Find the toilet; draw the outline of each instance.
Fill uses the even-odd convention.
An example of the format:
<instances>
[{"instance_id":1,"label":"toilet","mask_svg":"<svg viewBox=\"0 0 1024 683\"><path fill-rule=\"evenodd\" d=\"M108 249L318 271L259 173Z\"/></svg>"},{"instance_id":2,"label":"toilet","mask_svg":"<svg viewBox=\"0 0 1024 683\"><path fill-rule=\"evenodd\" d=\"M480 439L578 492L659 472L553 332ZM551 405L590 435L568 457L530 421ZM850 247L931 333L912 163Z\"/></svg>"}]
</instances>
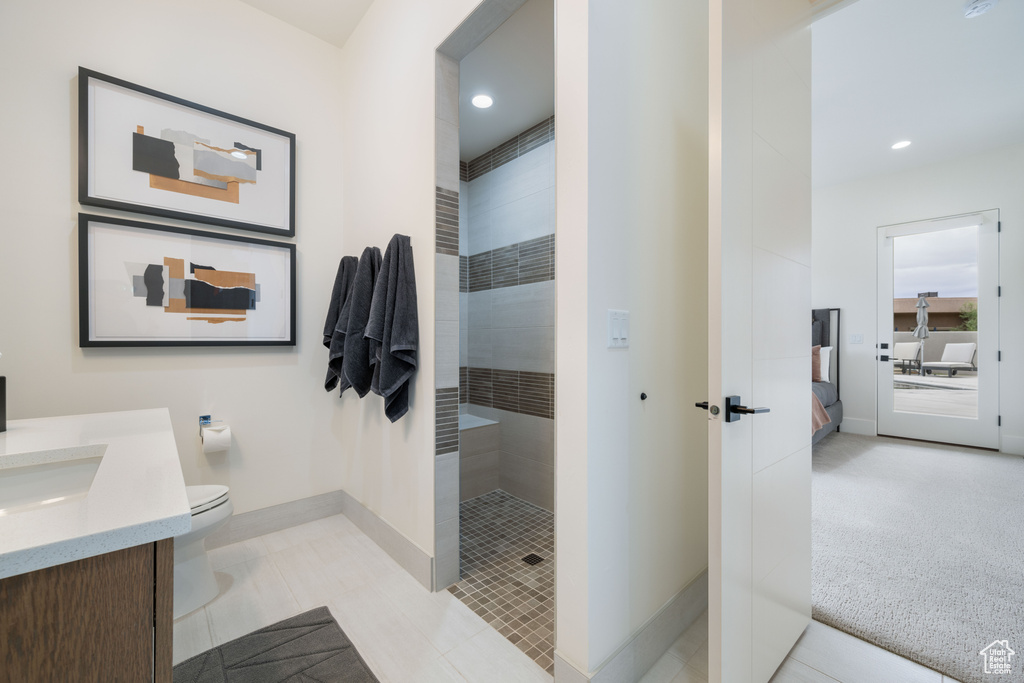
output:
<instances>
[{"instance_id":1,"label":"toilet","mask_svg":"<svg viewBox=\"0 0 1024 683\"><path fill-rule=\"evenodd\" d=\"M191 510L192 530L174 538L174 597L173 618L176 619L205 605L218 596L218 586L205 549L205 538L225 524L233 513L233 504L228 496L229 488L221 485L186 486L186 491Z\"/></svg>"}]
</instances>

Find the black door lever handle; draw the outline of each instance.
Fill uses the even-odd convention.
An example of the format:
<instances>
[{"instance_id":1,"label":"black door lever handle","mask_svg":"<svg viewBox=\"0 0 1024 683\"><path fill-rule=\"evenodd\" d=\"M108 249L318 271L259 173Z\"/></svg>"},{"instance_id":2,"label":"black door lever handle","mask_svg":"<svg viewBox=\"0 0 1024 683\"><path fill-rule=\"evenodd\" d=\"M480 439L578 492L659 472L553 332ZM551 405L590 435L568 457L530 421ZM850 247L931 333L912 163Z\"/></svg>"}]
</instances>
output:
<instances>
[{"instance_id":1,"label":"black door lever handle","mask_svg":"<svg viewBox=\"0 0 1024 683\"><path fill-rule=\"evenodd\" d=\"M756 414L769 413L771 409L764 407L754 408L750 408L743 406L731 406L731 412L735 413L744 414Z\"/></svg>"},{"instance_id":2,"label":"black door lever handle","mask_svg":"<svg viewBox=\"0 0 1024 683\"><path fill-rule=\"evenodd\" d=\"M769 408L764 407L750 408L741 404L742 400L740 396L727 396L725 399L725 418L726 422L731 422L738 421L742 415L747 414L751 415L756 414L761 414L770 412Z\"/></svg>"},{"instance_id":3,"label":"black door lever handle","mask_svg":"<svg viewBox=\"0 0 1024 683\"><path fill-rule=\"evenodd\" d=\"M703 401L705 402L699 402L695 403L695 407L701 408L707 410L709 409L709 405L708 401Z\"/></svg>"}]
</instances>

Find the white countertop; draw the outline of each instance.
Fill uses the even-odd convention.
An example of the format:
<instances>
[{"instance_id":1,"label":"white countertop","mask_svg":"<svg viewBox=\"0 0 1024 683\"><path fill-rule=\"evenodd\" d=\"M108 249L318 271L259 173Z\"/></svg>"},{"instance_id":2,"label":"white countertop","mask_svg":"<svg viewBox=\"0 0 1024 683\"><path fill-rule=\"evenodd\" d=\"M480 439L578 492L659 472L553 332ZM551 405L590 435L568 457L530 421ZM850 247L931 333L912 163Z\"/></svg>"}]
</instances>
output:
<instances>
[{"instance_id":1,"label":"white countertop","mask_svg":"<svg viewBox=\"0 0 1024 683\"><path fill-rule=\"evenodd\" d=\"M103 456L87 494L77 499L23 511L10 511L0 515L0 579L178 535L191 530L191 516L168 409L156 409L9 421L6 432L0 433L0 475L21 466L65 460L72 451L78 457Z\"/></svg>"}]
</instances>

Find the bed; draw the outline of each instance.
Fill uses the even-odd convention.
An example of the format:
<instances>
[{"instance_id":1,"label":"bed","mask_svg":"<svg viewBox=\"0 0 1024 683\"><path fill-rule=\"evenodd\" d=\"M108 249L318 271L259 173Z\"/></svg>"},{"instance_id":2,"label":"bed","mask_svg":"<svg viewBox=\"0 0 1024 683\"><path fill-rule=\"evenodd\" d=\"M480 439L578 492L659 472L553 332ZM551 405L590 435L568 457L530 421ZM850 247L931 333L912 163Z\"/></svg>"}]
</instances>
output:
<instances>
[{"instance_id":1,"label":"bed","mask_svg":"<svg viewBox=\"0 0 1024 683\"><path fill-rule=\"evenodd\" d=\"M829 355L827 381L812 382L812 392L821 403L830 420L812 434L812 445L817 443L831 432L839 431L843 416L843 408L840 396L840 368L838 347L840 338L840 312L838 308L812 309L812 346L832 347L832 351Z\"/></svg>"}]
</instances>

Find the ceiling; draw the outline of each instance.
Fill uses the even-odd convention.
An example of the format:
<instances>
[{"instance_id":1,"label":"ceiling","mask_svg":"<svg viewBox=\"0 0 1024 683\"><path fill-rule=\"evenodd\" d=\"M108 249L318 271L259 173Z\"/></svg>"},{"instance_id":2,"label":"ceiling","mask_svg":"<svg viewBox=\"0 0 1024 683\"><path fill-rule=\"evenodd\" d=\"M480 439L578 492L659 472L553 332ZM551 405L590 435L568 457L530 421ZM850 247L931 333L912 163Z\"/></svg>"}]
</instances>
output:
<instances>
[{"instance_id":1,"label":"ceiling","mask_svg":"<svg viewBox=\"0 0 1024 683\"><path fill-rule=\"evenodd\" d=\"M813 183L818 188L870 175L884 174L965 156L1024 141L1024 0L1003 0L985 15L969 20L963 17L963 0L861 0L816 22L813 27L812 94L813 106ZM909 139L913 144L902 150L891 150L892 143Z\"/></svg>"},{"instance_id":2,"label":"ceiling","mask_svg":"<svg viewBox=\"0 0 1024 683\"><path fill-rule=\"evenodd\" d=\"M373 0L241 0L247 4L338 47L343 47L348 38L363 17Z\"/></svg>"},{"instance_id":3,"label":"ceiling","mask_svg":"<svg viewBox=\"0 0 1024 683\"><path fill-rule=\"evenodd\" d=\"M554 0L529 0L524 5L460 62L460 158L468 162L521 132L551 116L554 112ZM469 102L475 94L489 94L495 101L489 109L478 109Z\"/></svg>"}]
</instances>

